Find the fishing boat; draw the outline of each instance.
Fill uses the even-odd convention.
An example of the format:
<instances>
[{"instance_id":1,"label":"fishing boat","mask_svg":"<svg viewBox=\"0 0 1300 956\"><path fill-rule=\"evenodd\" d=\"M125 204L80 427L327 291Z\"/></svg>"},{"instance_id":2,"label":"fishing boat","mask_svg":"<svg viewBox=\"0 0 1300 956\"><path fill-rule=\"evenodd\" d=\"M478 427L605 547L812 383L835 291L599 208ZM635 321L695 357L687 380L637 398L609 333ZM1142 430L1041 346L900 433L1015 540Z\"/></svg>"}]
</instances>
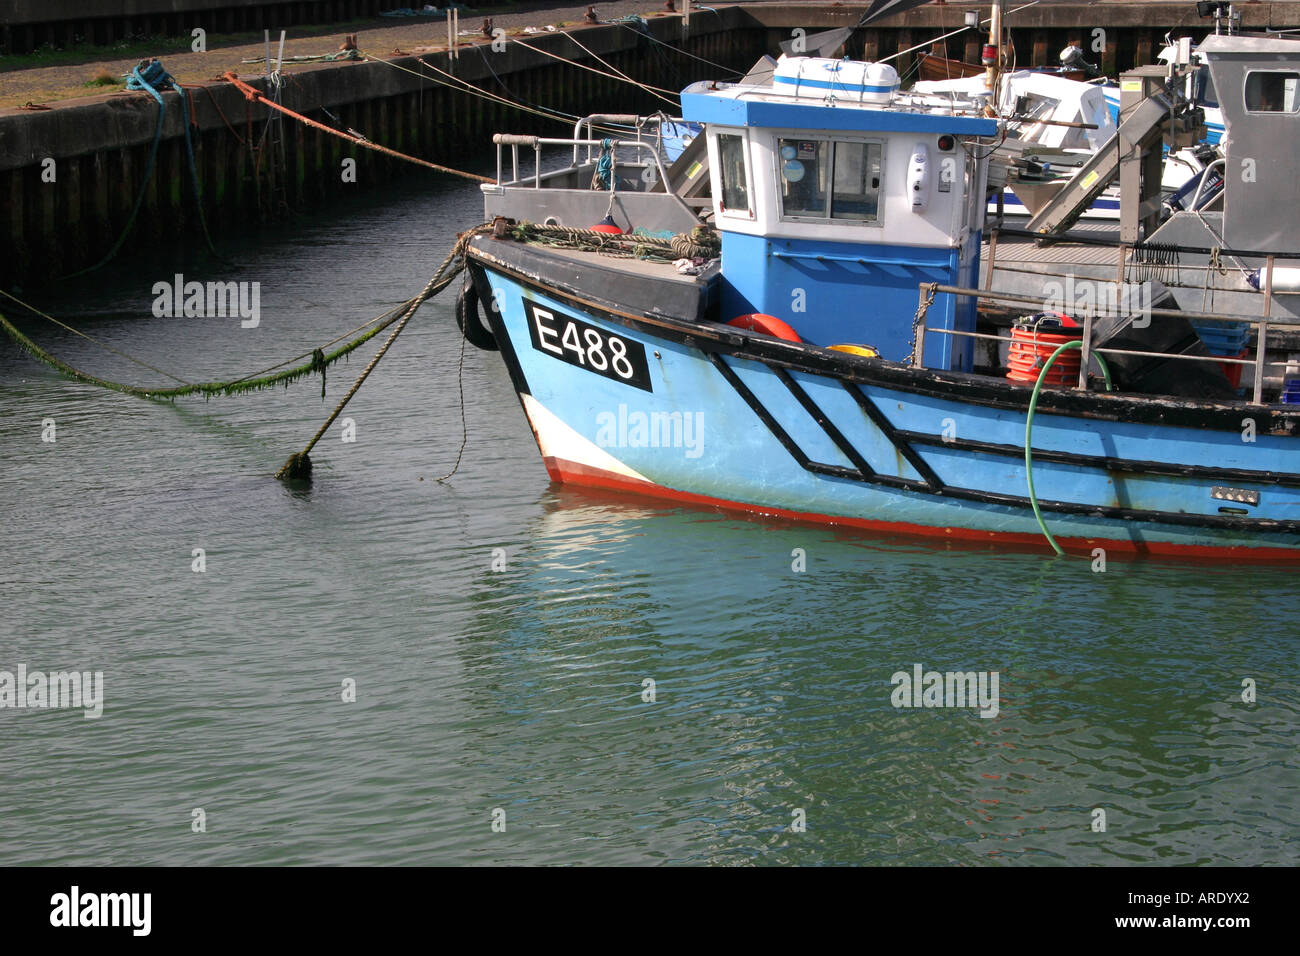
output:
<instances>
[{"instance_id":1,"label":"fishing boat","mask_svg":"<svg viewBox=\"0 0 1300 956\"><path fill-rule=\"evenodd\" d=\"M986 67L980 64L974 64L946 57L941 51L931 51L918 54L916 67L918 79L923 82L938 82L986 75ZM1039 67L1035 71L1051 76L1076 81L1084 81L1089 78L1087 71L1061 66L1059 67Z\"/></svg>"},{"instance_id":2,"label":"fishing boat","mask_svg":"<svg viewBox=\"0 0 1300 956\"><path fill-rule=\"evenodd\" d=\"M986 114L1004 117L1006 137L995 160L991 178L1002 186L989 210L1001 216L1034 217L1114 134L1120 122L1122 91L1120 84L1098 73L1074 38L1058 57L1061 66L1006 70L1003 65L1010 40L999 27L1005 27L1004 16L994 13L983 65L950 60L942 56L941 43L917 59L918 82L911 88L916 92L979 101ZM1162 190L1178 203L1195 189L1207 167L1219 157L1215 148L1223 136L1223 123L1207 65L1187 38L1167 44L1157 59L1163 64L1196 63L1196 68L1182 70L1181 100L1198 109L1198 127L1204 133L1184 147L1164 150ZM1118 221L1120 200L1118 185L1110 186L1078 214L1080 219ZM1212 189L1199 194L1207 206L1218 195Z\"/></svg>"},{"instance_id":3,"label":"fishing boat","mask_svg":"<svg viewBox=\"0 0 1300 956\"><path fill-rule=\"evenodd\" d=\"M930 82L964 78L984 75L985 69L982 65L969 63L944 56L941 52L924 52L917 55L917 75L920 80Z\"/></svg>"},{"instance_id":4,"label":"fishing boat","mask_svg":"<svg viewBox=\"0 0 1300 956\"><path fill-rule=\"evenodd\" d=\"M469 341L500 352L552 480L709 507L893 533L1091 554L1106 552L1289 559L1300 557L1300 407L1284 402L1291 383L1265 387L1264 367L1272 313L1198 318L1243 321L1259 330L1254 372L1254 394L1241 397L1182 311L1144 302L1080 308L1046 290L1076 277L1045 275L1040 297L1000 298L1028 315L997 341L977 326L981 256L990 159L1003 133L998 120L927 105L901 93L892 66L813 56L761 61L740 83L696 83L681 92L682 118L704 130L675 163L665 164L636 117L590 116L566 139L497 134L498 182L482 186L491 230L472 238L458 315ZM1230 44L1225 36L1201 45L1221 95L1230 144L1251 141L1260 122L1272 124L1274 160L1260 155L1252 192L1230 181L1218 224L1239 251L1266 251L1300 197L1284 156L1300 135L1300 116L1288 107L1262 115L1221 91L1249 84L1246 74L1266 70L1285 88L1300 61L1289 41ZM541 157L556 147L571 152L570 164L553 169Z\"/></svg>"},{"instance_id":5,"label":"fishing boat","mask_svg":"<svg viewBox=\"0 0 1300 956\"><path fill-rule=\"evenodd\" d=\"M1005 186L990 203L990 211L1009 216L1033 216L1052 196L1056 195L1085 162L1111 139L1117 127L1118 111L1112 112L1104 86L1043 70L1018 70L999 73L996 96L990 96L983 72L959 78L917 82L911 90L970 113L976 109L994 113L1006 121L1000 129L1006 134L993 158L992 176ZM1096 198L1080 216L1086 219L1118 220L1119 198L1117 185ZM1178 172L1174 188L1179 187L1199 168Z\"/></svg>"}]
</instances>

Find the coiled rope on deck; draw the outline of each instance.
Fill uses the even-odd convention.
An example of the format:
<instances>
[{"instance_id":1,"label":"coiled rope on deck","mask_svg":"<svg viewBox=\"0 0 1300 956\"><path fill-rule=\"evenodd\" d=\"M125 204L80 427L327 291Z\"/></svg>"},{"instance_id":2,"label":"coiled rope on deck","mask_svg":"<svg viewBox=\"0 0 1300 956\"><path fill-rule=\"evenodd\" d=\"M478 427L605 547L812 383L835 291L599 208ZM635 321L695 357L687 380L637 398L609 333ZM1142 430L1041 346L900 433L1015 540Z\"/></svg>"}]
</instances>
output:
<instances>
[{"instance_id":1,"label":"coiled rope on deck","mask_svg":"<svg viewBox=\"0 0 1300 956\"><path fill-rule=\"evenodd\" d=\"M509 236L517 241L596 252L614 256L669 261L676 259L714 258L719 254L721 241L716 233L704 226L696 226L688 233L669 236L659 236L636 232L613 234L586 229L556 225L544 225L521 220L508 229Z\"/></svg>"}]
</instances>

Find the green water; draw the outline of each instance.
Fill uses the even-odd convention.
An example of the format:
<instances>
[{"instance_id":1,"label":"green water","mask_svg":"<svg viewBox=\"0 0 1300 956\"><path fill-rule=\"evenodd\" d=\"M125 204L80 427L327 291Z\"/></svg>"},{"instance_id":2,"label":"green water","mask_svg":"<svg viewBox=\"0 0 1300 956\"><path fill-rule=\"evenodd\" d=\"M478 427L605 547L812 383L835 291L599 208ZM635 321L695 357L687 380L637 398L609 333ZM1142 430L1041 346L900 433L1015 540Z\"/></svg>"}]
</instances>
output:
<instances>
[{"instance_id":1,"label":"green water","mask_svg":"<svg viewBox=\"0 0 1300 956\"><path fill-rule=\"evenodd\" d=\"M903 542L552 487L497 355L467 351L464 372L469 437L460 473L439 485L460 446L456 334L447 298L425 308L345 413L356 422L356 442L344 444L337 425L316 450L314 486L294 491L269 477L317 428L373 349L331 372L326 402L315 381L248 397L156 405L68 382L0 344L0 669L103 671L106 703L97 721L75 710L0 709L0 864L830 863L899 864L1295 864L1300 857L1299 648L1294 571L1216 564L1116 563L1095 574L1086 562ZM315 219L243 243L236 267L218 273L198 262L143 261L32 297L112 345L192 380L257 370L351 328L418 290L461 228L481 213L477 189L398 189L332 219ZM183 269L189 278L260 281L262 325L241 330L236 319L153 319L151 285ZM985 720L969 709L895 709L891 675L924 669L999 672L1000 714ZM54 352L105 375L157 383L159 377L35 319L21 323ZM40 440L45 418L56 420L56 442ZM1244 679L1256 683L1258 702L1241 701ZM205 549L206 571L192 571L193 549ZM1094 808L1106 810L1106 831L1094 832ZM207 832L193 832L194 809L204 810ZM806 553L806 571L791 570L795 548Z\"/></svg>"}]
</instances>

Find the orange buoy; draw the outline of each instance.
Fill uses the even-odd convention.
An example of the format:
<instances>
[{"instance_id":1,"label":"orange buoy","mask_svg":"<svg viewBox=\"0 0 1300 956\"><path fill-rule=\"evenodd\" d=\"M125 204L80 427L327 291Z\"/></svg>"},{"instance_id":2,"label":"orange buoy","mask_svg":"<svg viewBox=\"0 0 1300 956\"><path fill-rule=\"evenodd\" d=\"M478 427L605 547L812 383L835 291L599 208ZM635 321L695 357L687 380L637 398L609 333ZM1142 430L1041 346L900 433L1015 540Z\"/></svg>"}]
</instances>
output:
<instances>
[{"instance_id":1,"label":"orange buoy","mask_svg":"<svg viewBox=\"0 0 1300 956\"><path fill-rule=\"evenodd\" d=\"M610 215L606 215L601 221L591 227L591 231L601 233L612 235L620 235L624 232L615 222Z\"/></svg>"},{"instance_id":2,"label":"orange buoy","mask_svg":"<svg viewBox=\"0 0 1300 956\"><path fill-rule=\"evenodd\" d=\"M1061 313L1040 313L1015 324L1011 329L1012 341L1009 347L1007 379L1031 383L1037 382L1043 366L1060 345L1080 339L1082 329L1075 320ZM1081 355L1078 350L1068 350L1057 357L1044 379L1044 384L1065 386L1077 384Z\"/></svg>"},{"instance_id":3,"label":"orange buoy","mask_svg":"<svg viewBox=\"0 0 1300 956\"><path fill-rule=\"evenodd\" d=\"M761 313L751 313L734 318L727 323L728 325L762 333L792 342L802 342L801 338L792 327L777 317Z\"/></svg>"}]
</instances>

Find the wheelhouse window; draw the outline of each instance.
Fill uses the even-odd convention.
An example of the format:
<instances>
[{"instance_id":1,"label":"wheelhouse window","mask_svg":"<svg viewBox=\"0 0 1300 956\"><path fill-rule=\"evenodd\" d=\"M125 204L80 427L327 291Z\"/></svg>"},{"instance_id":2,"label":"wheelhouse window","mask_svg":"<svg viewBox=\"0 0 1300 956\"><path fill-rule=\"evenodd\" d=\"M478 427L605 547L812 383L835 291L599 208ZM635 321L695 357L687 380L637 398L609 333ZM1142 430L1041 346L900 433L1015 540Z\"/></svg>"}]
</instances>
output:
<instances>
[{"instance_id":1,"label":"wheelhouse window","mask_svg":"<svg viewBox=\"0 0 1300 956\"><path fill-rule=\"evenodd\" d=\"M745 159L745 145L743 136L732 134L718 134L717 141L720 168L721 208L723 212L750 214L751 210Z\"/></svg>"},{"instance_id":2,"label":"wheelhouse window","mask_svg":"<svg viewBox=\"0 0 1300 956\"><path fill-rule=\"evenodd\" d=\"M816 218L825 218L827 214L827 196L829 184L828 168L831 152L830 143L813 140L780 139L778 143L778 161L780 165L782 207L783 215Z\"/></svg>"},{"instance_id":3,"label":"wheelhouse window","mask_svg":"<svg viewBox=\"0 0 1300 956\"><path fill-rule=\"evenodd\" d=\"M1253 71L1248 74L1245 85L1245 103L1247 111L1254 112L1296 113L1300 111L1300 73L1281 71Z\"/></svg>"},{"instance_id":4,"label":"wheelhouse window","mask_svg":"<svg viewBox=\"0 0 1300 956\"><path fill-rule=\"evenodd\" d=\"M872 222L878 219L882 164L882 146L877 143L780 138L777 142L777 157L783 218Z\"/></svg>"},{"instance_id":5,"label":"wheelhouse window","mask_svg":"<svg viewBox=\"0 0 1300 956\"><path fill-rule=\"evenodd\" d=\"M879 190L881 175L881 146L874 143L836 142L834 146L834 168L831 218L872 221L877 219Z\"/></svg>"},{"instance_id":6,"label":"wheelhouse window","mask_svg":"<svg viewBox=\"0 0 1300 956\"><path fill-rule=\"evenodd\" d=\"M1201 65L1197 72L1200 92L1197 98L1197 103L1205 107L1218 108L1219 104L1208 65Z\"/></svg>"}]
</instances>

